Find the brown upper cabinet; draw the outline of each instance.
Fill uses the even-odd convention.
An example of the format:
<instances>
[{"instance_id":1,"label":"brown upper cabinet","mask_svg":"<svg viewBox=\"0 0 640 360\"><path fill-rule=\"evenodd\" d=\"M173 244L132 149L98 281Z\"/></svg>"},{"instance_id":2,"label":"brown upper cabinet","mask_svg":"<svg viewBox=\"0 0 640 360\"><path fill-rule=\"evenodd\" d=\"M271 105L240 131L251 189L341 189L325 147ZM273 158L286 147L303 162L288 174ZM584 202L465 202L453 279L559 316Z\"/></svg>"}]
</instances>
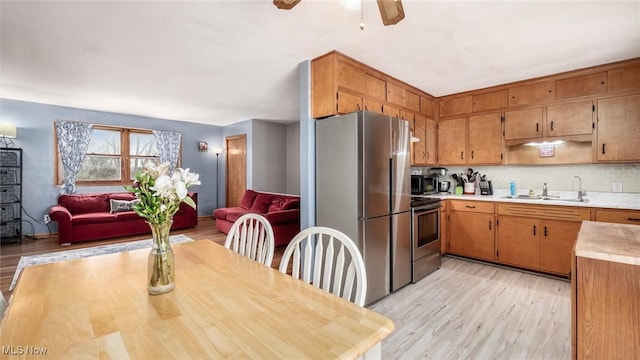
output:
<instances>
[{"instance_id":1,"label":"brown upper cabinet","mask_svg":"<svg viewBox=\"0 0 640 360\"><path fill-rule=\"evenodd\" d=\"M430 95L344 55L336 51L332 51L311 61L311 96L312 118L321 118L361 110L366 110L398 117L402 111L434 117L434 108L435 99Z\"/></svg>"},{"instance_id":2,"label":"brown upper cabinet","mask_svg":"<svg viewBox=\"0 0 640 360\"><path fill-rule=\"evenodd\" d=\"M542 138L543 116L543 108L539 107L537 108L533 108L521 110L509 111L505 113L505 124L504 137L505 141L509 140L528 139Z\"/></svg>"},{"instance_id":3,"label":"brown upper cabinet","mask_svg":"<svg viewBox=\"0 0 640 360\"><path fill-rule=\"evenodd\" d=\"M597 131L597 140L596 157L598 161L640 161L640 117L640 94L598 100Z\"/></svg>"},{"instance_id":4,"label":"brown upper cabinet","mask_svg":"<svg viewBox=\"0 0 640 360\"><path fill-rule=\"evenodd\" d=\"M440 117L446 117L459 115L468 113L472 113L473 102L471 94L466 96L444 98L439 101L439 113Z\"/></svg>"},{"instance_id":5,"label":"brown upper cabinet","mask_svg":"<svg viewBox=\"0 0 640 360\"><path fill-rule=\"evenodd\" d=\"M610 70L608 71L609 91L611 93L640 90L640 64L632 65Z\"/></svg>"},{"instance_id":6,"label":"brown upper cabinet","mask_svg":"<svg viewBox=\"0 0 640 360\"><path fill-rule=\"evenodd\" d=\"M472 116L468 118L468 164L501 164L503 160L502 122L502 113L489 114L476 116Z\"/></svg>"},{"instance_id":7,"label":"brown upper cabinet","mask_svg":"<svg viewBox=\"0 0 640 360\"><path fill-rule=\"evenodd\" d=\"M529 105L538 104L555 100L555 80L548 80L546 81L541 81L509 88L509 105L512 107Z\"/></svg>"},{"instance_id":8,"label":"brown upper cabinet","mask_svg":"<svg viewBox=\"0 0 640 360\"><path fill-rule=\"evenodd\" d=\"M413 143L413 148L412 165L424 166L431 165L435 165L436 161L436 121L425 117L422 115L417 114L414 119L413 134L420 141Z\"/></svg>"},{"instance_id":9,"label":"brown upper cabinet","mask_svg":"<svg viewBox=\"0 0 640 360\"><path fill-rule=\"evenodd\" d=\"M490 110L500 109L508 107L509 103L509 91L506 89L502 90L489 92L472 96L472 106L473 112L479 112L483 111Z\"/></svg>"},{"instance_id":10,"label":"brown upper cabinet","mask_svg":"<svg viewBox=\"0 0 640 360\"><path fill-rule=\"evenodd\" d=\"M584 75L558 80L556 83L556 99L566 99L584 96L603 94L607 92L607 72L599 72L599 73Z\"/></svg>"},{"instance_id":11,"label":"brown upper cabinet","mask_svg":"<svg viewBox=\"0 0 640 360\"><path fill-rule=\"evenodd\" d=\"M581 102L550 106L547 107L545 131L545 136L550 137L558 137L580 135L589 135L593 134L594 122L593 116L595 108L592 101L585 101Z\"/></svg>"},{"instance_id":12,"label":"brown upper cabinet","mask_svg":"<svg viewBox=\"0 0 640 360\"><path fill-rule=\"evenodd\" d=\"M455 119L440 120L438 123L438 164L457 165L466 164L466 160L467 118L459 118Z\"/></svg>"}]
</instances>

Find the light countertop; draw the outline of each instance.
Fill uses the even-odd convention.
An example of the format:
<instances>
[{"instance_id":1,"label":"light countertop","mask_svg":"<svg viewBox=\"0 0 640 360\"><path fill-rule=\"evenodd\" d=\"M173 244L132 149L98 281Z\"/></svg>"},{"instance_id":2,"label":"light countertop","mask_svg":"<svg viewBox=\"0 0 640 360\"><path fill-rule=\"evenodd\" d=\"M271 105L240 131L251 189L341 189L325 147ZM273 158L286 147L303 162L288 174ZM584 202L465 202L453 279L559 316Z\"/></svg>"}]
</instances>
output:
<instances>
[{"instance_id":1,"label":"light countertop","mask_svg":"<svg viewBox=\"0 0 640 360\"><path fill-rule=\"evenodd\" d=\"M411 196L447 199L470 200L502 202L522 203L536 205L556 205L582 207L640 210L640 193L618 193L588 192L584 197L587 201L583 202L560 200L553 200L557 197L560 199L577 199L577 191L549 191L550 200L536 199L526 199L508 198L509 193L507 189L495 189L493 195L458 195L447 193L437 193ZM519 190L518 195L525 195L525 192Z\"/></svg>"},{"instance_id":2,"label":"light countertop","mask_svg":"<svg viewBox=\"0 0 640 360\"><path fill-rule=\"evenodd\" d=\"M640 226L634 225L607 223L600 222L584 221L582 224L575 247L575 256L640 266Z\"/></svg>"}]
</instances>

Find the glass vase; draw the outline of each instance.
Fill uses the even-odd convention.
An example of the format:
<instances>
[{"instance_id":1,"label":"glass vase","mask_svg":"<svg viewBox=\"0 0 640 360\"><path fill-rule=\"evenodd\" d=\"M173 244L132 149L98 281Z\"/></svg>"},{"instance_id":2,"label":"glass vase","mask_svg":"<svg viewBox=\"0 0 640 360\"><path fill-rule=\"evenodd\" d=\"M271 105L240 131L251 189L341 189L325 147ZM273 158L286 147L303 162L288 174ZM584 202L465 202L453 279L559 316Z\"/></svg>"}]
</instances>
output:
<instances>
[{"instance_id":1,"label":"glass vase","mask_svg":"<svg viewBox=\"0 0 640 360\"><path fill-rule=\"evenodd\" d=\"M169 237L171 226L173 221L171 220L160 224L156 224L148 223L152 231L153 242L151 251L148 257L147 278L147 289L149 294L154 295L165 293L173 290L175 283L174 255L170 243Z\"/></svg>"}]
</instances>

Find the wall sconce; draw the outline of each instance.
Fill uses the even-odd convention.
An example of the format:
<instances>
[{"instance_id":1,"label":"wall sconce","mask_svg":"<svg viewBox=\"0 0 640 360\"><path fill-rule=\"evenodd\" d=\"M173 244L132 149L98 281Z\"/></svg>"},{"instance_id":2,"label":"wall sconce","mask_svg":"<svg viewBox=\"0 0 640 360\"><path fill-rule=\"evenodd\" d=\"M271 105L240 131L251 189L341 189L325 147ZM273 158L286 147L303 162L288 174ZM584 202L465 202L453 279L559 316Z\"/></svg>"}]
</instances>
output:
<instances>
[{"instance_id":1,"label":"wall sconce","mask_svg":"<svg viewBox=\"0 0 640 360\"><path fill-rule=\"evenodd\" d=\"M198 144L198 151L201 152L207 152L208 150L208 143L203 141L199 141Z\"/></svg>"},{"instance_id":2,"label":"wall sconce","mask_svg":"<svg viewBox=\"0 0 640 360\"><path fill-rule=\"evenodd\" d=\"M16 138L17 133L17 129L15 125L7 123L0 123L0 144L4 144L4 147L7 148L10 146L14 146L14 142L13 142L12 138Z\"/></svg>"}]
</instances>

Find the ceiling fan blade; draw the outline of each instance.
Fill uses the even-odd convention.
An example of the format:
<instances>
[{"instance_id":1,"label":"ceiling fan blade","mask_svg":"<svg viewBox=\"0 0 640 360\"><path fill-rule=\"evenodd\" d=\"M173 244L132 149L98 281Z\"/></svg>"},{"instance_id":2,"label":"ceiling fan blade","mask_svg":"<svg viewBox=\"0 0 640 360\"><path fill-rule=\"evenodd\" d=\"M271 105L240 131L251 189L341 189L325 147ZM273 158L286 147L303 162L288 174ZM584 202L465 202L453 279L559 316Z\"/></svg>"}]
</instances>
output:
<instances>
[{"instance_id":1,"label":"ceiling fan blade","mask_svg":"<svg viewBox=\"0 0 640 360\"><path fill-rule=\"evenodd\" d=\"M403 19L405 16L401 0L377 0L377 4L382 18L383 23L385 26L392 25L396 24Z\"/></svg>"},{"instance_id":2,"label":"ceiling fan blade","mask_svg":"<svg viewBox=\"0 0 640 360\"><path fill-rule=\"evenodd\" d=\"M302 0L273 0L273 4L279 9L283 9L288 10L292 8L300 2Z\"/></svg>"}]
</instances>

